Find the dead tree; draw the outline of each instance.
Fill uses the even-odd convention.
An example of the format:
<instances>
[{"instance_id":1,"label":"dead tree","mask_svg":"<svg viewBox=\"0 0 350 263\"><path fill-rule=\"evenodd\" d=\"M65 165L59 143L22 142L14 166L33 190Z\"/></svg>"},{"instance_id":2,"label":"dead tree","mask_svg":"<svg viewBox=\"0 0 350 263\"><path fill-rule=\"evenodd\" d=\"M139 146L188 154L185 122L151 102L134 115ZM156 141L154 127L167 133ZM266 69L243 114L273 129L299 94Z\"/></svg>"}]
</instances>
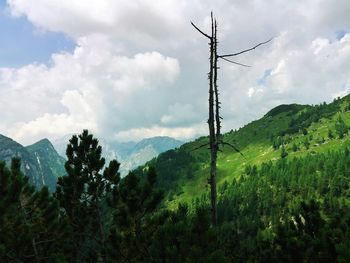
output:
<instances>
[{"instance_id":1,"label":"dead tree","mask_svg":"<svg viewBox=\"0 0 350 263\"><path fill-rule=\"evenodd\" d=\"M211 161L210 162L210 176L208 179L208 183L210 187L211 215L212 226L217 226L217 188L216 184L217 166L217 156L220 149L219 147L225 145L232 147L236 151L242 154L237 147L230 143L223 141L221 137L221 122L222 118L220 115L220 104L218 87L217 83L218 65L218 59L221 59L227 62L241 66L250 67L250 66L231 60L230 58L253 50L258 47L271 41L271 38L268 41L262 42L249 49L243 50L236 53L222 55L218 55L217 50L218 41L217 40L217 22L212 13L211 14L211 31L210 35L205 33L201 30L192 22L191 23L194 28L204 36L209 39L210 57L210 64L208 76L209 82L209 116L207 121L209 129L209 144L202 145L201 147L207 146L209 145Z\"/></svg>"}]
</instances>

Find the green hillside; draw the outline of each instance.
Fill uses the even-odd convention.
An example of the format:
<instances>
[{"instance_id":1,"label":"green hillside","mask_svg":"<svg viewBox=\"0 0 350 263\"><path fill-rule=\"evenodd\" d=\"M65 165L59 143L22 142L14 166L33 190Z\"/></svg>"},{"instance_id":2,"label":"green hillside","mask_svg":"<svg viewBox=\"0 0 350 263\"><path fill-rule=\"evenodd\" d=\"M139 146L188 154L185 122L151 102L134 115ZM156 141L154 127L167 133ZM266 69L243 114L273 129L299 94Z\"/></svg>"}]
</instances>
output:
<instances>
[{"instance_id":1,"label":"green hillside","mask_svg":"<svg viewBox=\"0 0 350 263\"><path fill-rule=\"evenodd\" d=\"M207 138L201 138L178 149L166 152L151 162L158 170L150 168L143 178L134 172L121 179L118 172L119 164L114 160L102 173L103 162L101 156L102 150L95 138L86 131L72 139L67 149L67 176L59 178L56 194L51 196L45 187L39 192L30 187L20 172L20 161L14 158L10 170L0 161L0 190L2 197L0 205L2 231L0 237L0 262L7 262L10 257L26 263L28 255L34 255L33 251L50 262L97 262L104 257L107 262L178 262L243 262L350 262L350 201L350 146L348 134L349 115L348 111L349 100L345 98L328 105L313 106L282 105L269 112L261 119L249 124L238 131L225 134L225 140L232 140L243 150L244 157L229 148L223 149L219 163L218 225L214 226L210 224L210 208L208 202L206 185L208 152L205 148L195 149L204 144ZM12 234L25 233L25 242ZM159 187L166 189L163 203L163 194ZM29 200L23 208L21 200ZM164 207L164 202L170 209Z\"/></svg>"},{"instance_id":2,"label":"green hillside","mask_svg":"<svg viewBox=\"0 0 350 263\"><path fill-rule=\"evenodd\" d=\"M264 162L275 161L283 157L288 159L298 157L340 149L345 145L350 145L350 139L347 135L347 131L350 126L350 96L338 99L328 104L324 103L314 106L293 104L289 105L281 105L273 109L260 119L252 122L235 131L231 131L223 135L224 141L233 144L239 148L244 157L229 146L223 146L218 157L218 185L219 189L225 182L231 183L234 178L240 177L248 164L259 166ZM167 151L146 164L146 166L154 166L158 173L158 185L166 191L166 205L170 208L175 208L179 202L190 202L195 198L207 193L208 189L207 180L209 173L209 153L206 146L200 147L207 143L207 137L201 137L195 141L185 144L178 149Z\"/></svg>"}]
</instances>

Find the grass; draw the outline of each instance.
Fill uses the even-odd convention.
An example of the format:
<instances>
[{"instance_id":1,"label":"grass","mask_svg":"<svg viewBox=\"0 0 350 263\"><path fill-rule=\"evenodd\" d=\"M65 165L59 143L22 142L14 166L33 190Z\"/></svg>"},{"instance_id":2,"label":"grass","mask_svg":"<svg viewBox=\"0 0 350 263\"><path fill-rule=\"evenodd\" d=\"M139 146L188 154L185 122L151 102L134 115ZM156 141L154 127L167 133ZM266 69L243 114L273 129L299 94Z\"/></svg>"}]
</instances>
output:
<instances>
[{"instance_id":1,"label":"grass","mask_svg":"<svg viewBox=\"0 0 350 263\"><path fill-rule=\"evenodd\" d=\"M235 132L231 131L223 136L224 140L236 144L244 155L243 157L232 149L228 147L224 147L218 155L217 166L217 181L218 189L225 182L231 183L233 179L238 178L244 171L247 164L259 166L265 162L278 160L281 156L281 149L274 150L269 136L274 136L287 128L292 118L296 116L307 109L303 106L299 106L298 112L294 112L288 111L288 107L284 106L283 111L279 112L274 112L273 116L266 115L259 120L252 122ZM350 112L344 110L348 104L347 100L339 100L341 110L316 122L312 123L307 129L307 134L305 135L301 132L289 135L290 141L284 146L288 153L286 158L301 157L311 154L320 153L336 150L341 148L345 145L350 145L350 138L347 134L343 139L339 139L334 130L336 122L340 116L349 128L350 126ZM204 194L209 194L209 187L207 181L209 174L209 161L200 162L199 168L192 174L191 179L184 179L180 180L180 187L181 189L177 195L173 197L171 201L166 201L166 206L171 209L176 208L179 202L191 203L194 198L200 197ZM194 151L192 154L198 158L209 160L209 151L201 148L198 152ZM204 137L186 145L187 150L194 149L200 145L204 144L207 139ZM335 138L331 139L327 137L329 129L333 131ZM291 149L294 143L300 148L295 152ZM310 143L308 150L304 144L306 137ZM323 137L324 142L321 142Z\"/></svg>"}]
</instances>

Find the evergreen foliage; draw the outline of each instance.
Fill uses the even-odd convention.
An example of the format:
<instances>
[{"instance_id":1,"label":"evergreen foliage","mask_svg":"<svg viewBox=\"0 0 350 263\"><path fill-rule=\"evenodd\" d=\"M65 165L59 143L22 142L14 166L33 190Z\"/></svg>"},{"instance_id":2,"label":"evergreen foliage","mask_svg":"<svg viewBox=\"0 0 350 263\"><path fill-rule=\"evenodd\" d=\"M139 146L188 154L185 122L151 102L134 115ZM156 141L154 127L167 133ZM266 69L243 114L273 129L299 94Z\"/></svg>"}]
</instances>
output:
<instances>
[{"instance_id":1,"label":"evergreen foliage","mask_svg":"<svg viewBox=\"0 0 350 263\"><path fill-rule=\"evenodd\" d=\"M343 119L339 116L337 121L335 125L335 130L339 138L340 139L344 138L345 134L348 132L348 128Z\"/></svg>"},{"instance_id":2,"label":"evergreen foliage","mask_svg":"<svg viewBox=\"0 0 350 263\"><path fill-rule=\"evenodd\" d=\"M193 201L191 205L181 204L172 211L160 206L163 196L157 184L156 170L151 167L128 175L121 179L118 172L119 164L114 160L106 167L97 140L85 130L81 135L72 137L67 148L66 176L59 179L56 195L51 195L46 187L41 190L35 190L21 173L19 159L13 159L11 167L7 168L4 163L0 163L0 262L7 262L280 262L349 262L350 258L350 183L350 151L347 147L342 150L307 155L300 158L290 156L256 166L248 164L240 176L220 186L218 193L218 226L212 227L210 223L209 196L205 195ZM282 145L281 152L288 150Z\"/></svg>"},{"instance_id":3,"label":"evergreen foliage","mask_svg":"<svg viewBox=\"0 0 350 263\"><path fill-rule=\"evenodd\" d=\"M24 177L20 169L20 160L13 157L10 169L6 168L4 162L0 162L0 262L53 262L64 255L65 247L64 241L66 237L65 221L60 218L57 200L50 195L47 187L43 187L41 191L35 191L34 187L28 184L28 179Z\"/></svg>"},{"instance_id":4,"label":"evergreen foliage","mask_svg":"<svg viewBox=\"0 0 350 263\"><path fill-rule=\"evenodd\" d=\"M350 205L347 199L350 193L349 183L350 173L350 166L349 151L346 147L345 151L331 152L324 154L310 155L300 159L281 159L274 164L271 162L263 164L260 169L253 167L248 167L240 178L232 182L221 197L218 207L220 221L222 225L221 234L219 240L233 262L267 262L345 262L350 259L348 251L350 244L348 240L349 235Z\"/></svg>"}]
</instances>

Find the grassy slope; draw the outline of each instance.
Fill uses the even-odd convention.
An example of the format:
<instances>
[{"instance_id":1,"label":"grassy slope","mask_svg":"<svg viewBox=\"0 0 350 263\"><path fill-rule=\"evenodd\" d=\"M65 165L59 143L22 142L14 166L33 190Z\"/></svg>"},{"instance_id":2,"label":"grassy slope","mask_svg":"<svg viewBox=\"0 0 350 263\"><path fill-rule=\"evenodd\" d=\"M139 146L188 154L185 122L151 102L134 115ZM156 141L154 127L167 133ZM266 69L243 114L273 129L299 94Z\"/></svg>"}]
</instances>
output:
<instances>
[{"instance_id":1,"label":"grassy slope","mask_svg":"<svg viewBox=\"0 0 350 263\"><path fill-rule=\"evenodd\" d=\"M292 119L296 119L304 112L314 109L314 107L297 105L282 105L272 110L259 120L251 122L237 131L224 134L224 141L234 143L241 151L245 157L243 157L228 146L224 147L218 157L218 188L226 181L231 182L233 178L239 176L245 168L247 164L259 166L262 162L273 161L281 158L281 149L274 150L272 146L272 140L277 138L280 133L287 130ZM334 139L328 139L328 131L332 130L335 135L335 125L340 115L349 128L350 126L350 112L345 110L349 108L350 97L345 97L324 107L333 106L336 110L319 117L317 121L307 125L306 127L308 134L304 135L301 130L298 132L286 135L282 138L289 138L289 142L284 145L288 153L287 158L300 157L304 156L308 153L326 152L332 150L341 148L345 144L350 146L350 136L346 135L343 139L339 139L336 134ZM194 157L196 164L196 168L191 172L190 176L177 172L173 178L176 182L176 190L172 187L164 187L168 193L168 199L165 204L170 208L177 207L178 202L190 202L195 198L209 192L207 181L209 173L209 152L205 147L200 149L194 150L207 142L207 138L203 137L193 142L187 143L175 151L175 155L171 158L176 158L185 152ZM304 146L304 142L307 136L310 142L309 150ZM162 158L158 158L151 161L148 165L155 165ZM299 147L299 151L293 152L292 147L294 143ZM164 176L164 172L160 171L159 177ZM167 172L172 173L171 165ZM322 137L325 141L320 143Z\"/></svg>"}]
</instances>

